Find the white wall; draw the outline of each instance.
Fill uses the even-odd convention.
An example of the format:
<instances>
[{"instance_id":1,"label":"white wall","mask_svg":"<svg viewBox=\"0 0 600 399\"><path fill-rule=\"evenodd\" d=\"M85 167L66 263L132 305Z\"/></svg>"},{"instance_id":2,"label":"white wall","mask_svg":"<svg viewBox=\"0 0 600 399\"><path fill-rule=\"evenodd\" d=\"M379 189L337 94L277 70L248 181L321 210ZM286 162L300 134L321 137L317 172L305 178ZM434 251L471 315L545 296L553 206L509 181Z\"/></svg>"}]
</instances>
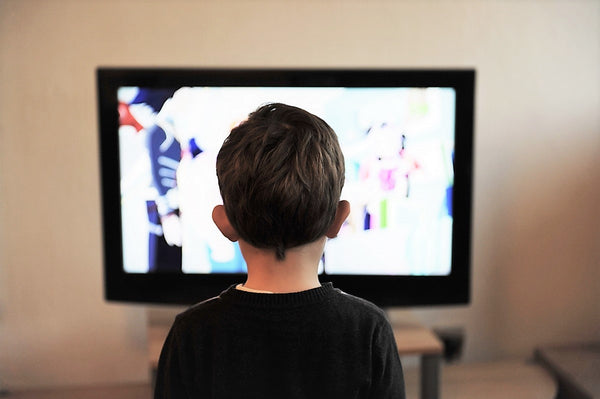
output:
<instances>
[{"instance_id":1,"label":"white wall","mask_svg":"<svg viewBox=\"0 0 600 399\"><path fill-rule=\"evenodd\" d=\"M433 326L464 326L467 332L466 361L529 356L535 344L600 339L600 4L597 0L552 1L318 0L162 1L61 1L1 0L0 15L0 382L9 387L63 385L146 380L145 347L146 309L139 306L106 304L102 299L101 244L96 105L94 71L98 65L133 66L428 67L476 67L477 91L473 261L473 301L470 307L411 310L410 314ZM392 317L402 318L408 311L394 311Z\"/></svg>"}]
</instances>

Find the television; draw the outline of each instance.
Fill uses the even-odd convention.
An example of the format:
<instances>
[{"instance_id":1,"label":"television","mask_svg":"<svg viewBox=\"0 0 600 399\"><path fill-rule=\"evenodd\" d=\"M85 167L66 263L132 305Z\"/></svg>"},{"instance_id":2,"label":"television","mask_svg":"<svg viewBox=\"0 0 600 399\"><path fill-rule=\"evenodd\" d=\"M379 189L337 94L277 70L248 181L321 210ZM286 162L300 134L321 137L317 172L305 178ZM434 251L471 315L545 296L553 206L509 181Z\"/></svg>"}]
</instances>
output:
<instances>
[{"instance_id":1,"label":"television","mask_svg":"<svg viewBox=\"0 0 600 399\"><path fill-rule=\"evenodd\" d=\"M319 268L320 278L349 293L369 300L381 307L456 304L470 303L470 259L473 138L475 70L468 69L250 69L138 68L99 67L97 71L105 297L109 301L189 305L217 295L232 284L245 282L245 264L237 245L222 237L211 220L212 208L221 202L214 165L219 148L231 129L263 103L282 102L303 108L325 120L336 132L345 157L346 177L342 197L351 203L351 213L337 238L328 240Z\"/></svg>"}]
</instances>

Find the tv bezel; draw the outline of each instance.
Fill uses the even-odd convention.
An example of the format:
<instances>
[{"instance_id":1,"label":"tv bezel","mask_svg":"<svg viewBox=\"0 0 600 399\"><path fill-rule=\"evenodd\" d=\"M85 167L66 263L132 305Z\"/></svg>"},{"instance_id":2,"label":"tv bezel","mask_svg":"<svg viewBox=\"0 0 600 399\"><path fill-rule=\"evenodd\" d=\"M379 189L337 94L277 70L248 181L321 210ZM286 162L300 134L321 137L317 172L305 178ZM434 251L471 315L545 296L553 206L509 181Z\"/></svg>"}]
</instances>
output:
<instances>
[{"instance_id":1,"label":"tv bezel","mask_svg":"<svg viewBox=\"0 0 600 399\"><path fill-rule=\"evenodd\" d=\"M119 153L119 123L117 91L119 87L132 86L155 88L177 88L185 86L346 87L452 87L456 94L455 136L451 273L443 276L322 275L321 282L329 281L344 291L371 301L381 307L469 304L470 300L472 187L475 70L471 69L223 69L179 68L134 68L100 67L96 70L99 120L100 173L101 180L104 271L104 292L106 300L137 303L189 305L217 295L229 286L244 281L246 274L127 273L123 266Z\"/></svg>"}]
</instances>

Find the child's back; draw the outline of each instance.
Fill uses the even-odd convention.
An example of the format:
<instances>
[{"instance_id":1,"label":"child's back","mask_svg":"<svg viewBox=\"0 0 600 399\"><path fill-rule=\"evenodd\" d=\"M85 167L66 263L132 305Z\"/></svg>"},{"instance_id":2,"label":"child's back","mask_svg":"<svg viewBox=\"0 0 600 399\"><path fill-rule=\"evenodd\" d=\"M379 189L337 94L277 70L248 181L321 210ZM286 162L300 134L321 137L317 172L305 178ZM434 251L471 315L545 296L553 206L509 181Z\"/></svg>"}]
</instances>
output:
<instances>
[{"instance_id":1,"label":"child's back","mask_svg":"<svg viewBox=\"0 0 600 399\"><path fill-rule=\"evenodd\" d=\"M343 157L334 133L325 122L303 110L281 104L272 104L260 108L231 133L221 149L217 163L217 172L224 205L215 207L213 218L221 231L231 240L238 240L248 267L248 278L244 284L230 287L219 296L196 305L178 316L165 343L159 364L155 398L405 398L402 370L391 327L380 309L368 302L344 293L328 283L321 285L318 280L318 265L327 237L334 238L349 212L348 202L339 201L344 175Z\"/></svg>"}]
</instances>

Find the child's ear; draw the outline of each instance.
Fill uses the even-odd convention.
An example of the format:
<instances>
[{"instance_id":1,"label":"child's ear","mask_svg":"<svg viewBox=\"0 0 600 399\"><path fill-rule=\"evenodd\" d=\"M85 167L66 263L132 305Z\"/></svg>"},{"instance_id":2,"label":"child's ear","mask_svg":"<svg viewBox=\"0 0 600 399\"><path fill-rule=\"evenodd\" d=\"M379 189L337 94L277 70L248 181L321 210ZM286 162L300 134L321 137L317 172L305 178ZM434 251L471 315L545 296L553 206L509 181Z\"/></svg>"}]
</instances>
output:
<instances>
[{"instance_id":1,"label":"child's ear","mask_svg":"<svg viewBox=\"0 0 600 399\"><path fill-rule=\"evenodd\" d=\"M334 238L336 237L344 222L348 216L350 212L350 205L348 201L344 200L339 202L334 220L332 224L326 233L327 238Z\"/></svg>"},{"instance_id":2,"label":"child's ear","mask_svg":"<svg viewBox=\"0 0 600 399\"><path fill-rule=\"evenodd\" d=\"M233 227L230 222L226 214L225 209L223 205L217 205L213 210L212 214L212 218L214 222L223 235L231 241L234 242L239 240L239 236L237 232Z\"/></svg>"}]
</instances>

